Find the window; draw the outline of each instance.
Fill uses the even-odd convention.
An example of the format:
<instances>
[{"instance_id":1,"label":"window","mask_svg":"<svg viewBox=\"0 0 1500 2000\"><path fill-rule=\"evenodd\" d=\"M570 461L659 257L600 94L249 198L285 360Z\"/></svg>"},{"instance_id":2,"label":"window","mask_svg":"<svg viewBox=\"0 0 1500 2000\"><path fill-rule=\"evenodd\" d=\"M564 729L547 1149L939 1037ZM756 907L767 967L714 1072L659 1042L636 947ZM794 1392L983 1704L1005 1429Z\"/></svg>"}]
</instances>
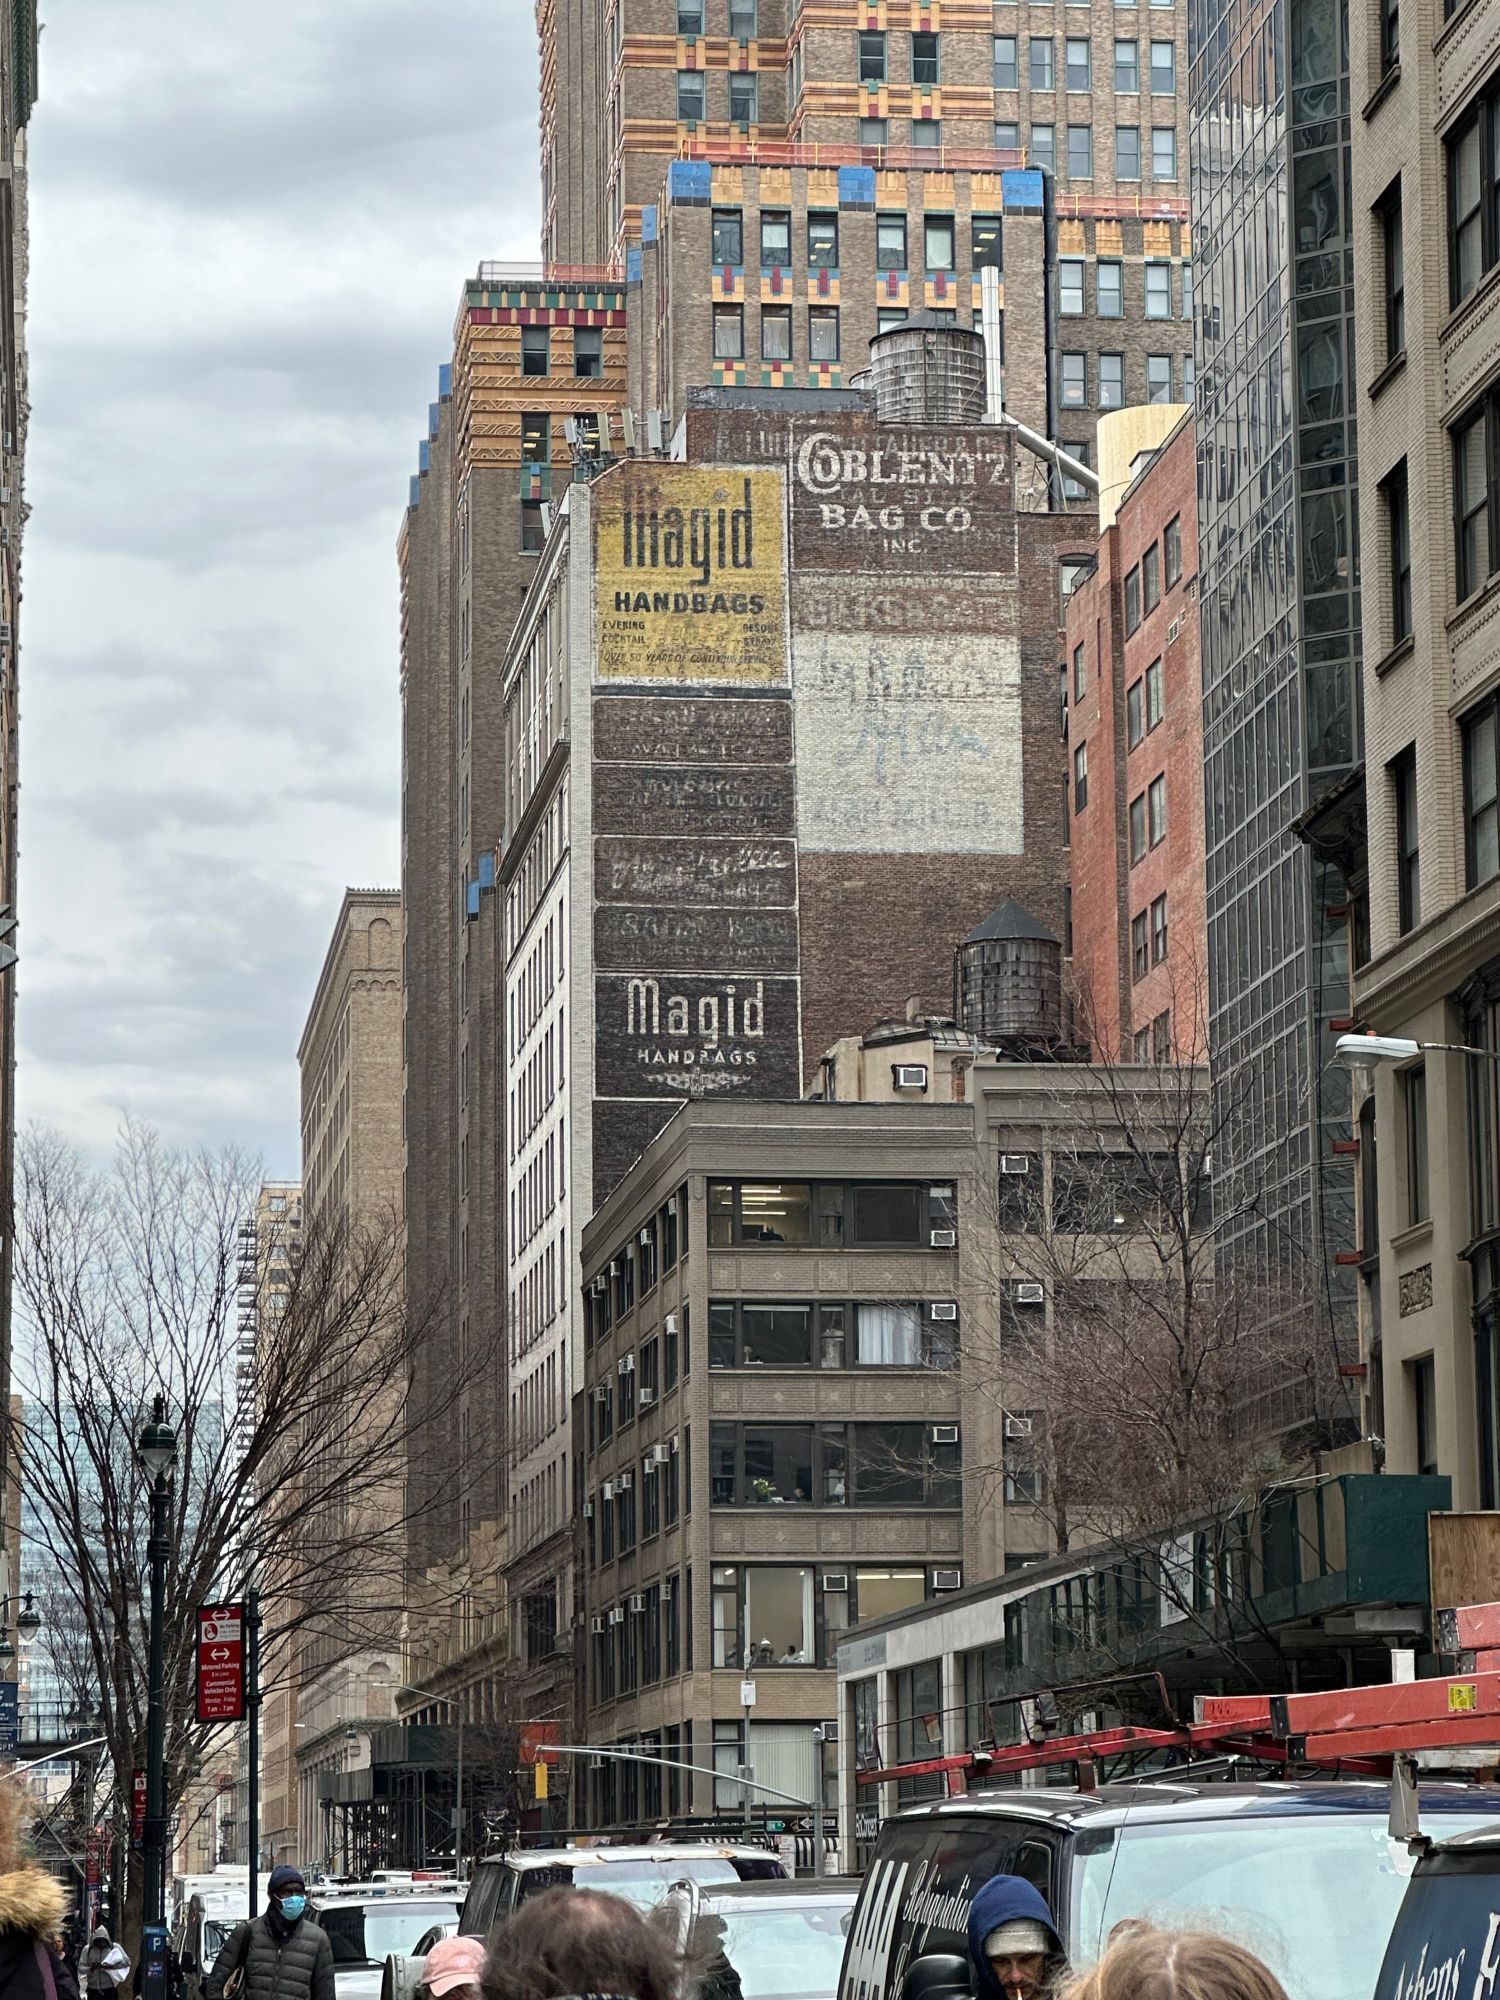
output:
<instances>
[{"instance_id":1,"label":"window","mask_svg":"<svg viewBox=\"0 0 1500 2000\"><path fill-rule=\"evenodd\" d=\"M1099 357L1099 407L1103 410L1121 409L1125 404L1124 382L1124 355L1117 353L1101 353Z\"/></svg>"},{"instance_id":2,"label":"window","mask_svg":"<svg viewBox=\"0 0 1500 2000\"><path fill-rule=\"evenodd\" d=\"M1404 252L1400 177L1384 196L1379 208L1384 270L1386 361L1390 362L1405 351L1406 342L1404 308Z\"/></svg>"},{"instance_id":3,"label":"window","mask_svg":"<svg viewBox=\"0 0 1500 2000\"><path fill-rule=\"evenodd\" d=\"M1128 687L1126 700L1128 749L1137 747L1143 739L1144 733L1143 710L1143 683L1139 679Z\"/></svg>"},{"instance_id":4,"label":"window","mask_svg":"<svg viewBox=\"0 0 1500 2000\"><path fill-rule=\"evenodd\" d=\"M889 142L888 120L877 117L861 117L859 121L858 141L861 148L867 150L884 150Z\"/></svg>"},{"instance_id":5,"label":"window","mask_svg":"<svg viewBox=\"0 0 1500 2000\"><path fill-rule=\"evenodd\" d=\"M1176 92L1175 57L1175 44L1168 40L1153 40L1150 44L1150 83L1152 93L1173 96Z\"/></svg>"},{"instance_id":6,"label":"window","mask_svg":"<svg viewBox=\"0 0 1500 2000\"><path fill-rule=\"evenodd\" d=\"M877 332L884 332L905 324L909 316L905 308L880 308L877 312Z\"/></svg>"},{"instance_id":7,"label":"window","mask_svg":"<svg viewBox=\"0 0 1500 2000\"><path fill-rule=\"evenodd\" d=\"M1387 75L1398 66L1400 58L1399 35L1399 0L1381 0L1381 22L1380 51L1382 76Z\"/></svg>"},{"instance_id":8,"label":"window","mask_svg":"<svg viewBox=\"0 0 1500 2000\"><path fill-rule=\"evenodd\" d=\"M1148 810L1150 845L1154 848L1164 840L1166 833L1166 811L1165 778L1163 774L1153 779L1148 788Z\"/></svg>"},{"instance_id":9,"label":"window","mask_svg":"<svg viewBox=\"0 0 1500 2000\"><path fill-rule=\"evenodd\" d=\"M539 500L521 500L521 550L526 553L537 553L545 546L545 535L543 509L544 503Z\"/></svg>"},{"instance_id":10,"label":"window","mask_svg":"<svg viewBox=\"0 0 1500 2000\"><path fill-rule=\"evenodd\" d=\"M1153 731L1162 720L1163 704L1162 662L1159 657L1149 665L1145 676L1147 733Z\"/></svg>"},{"instance_id":11,"label":"window","mask_svg":"<svg viewBox=\"0 0 1500 2000\"><path fill-rule=\"evenodd\" d=\"M550 327L522 327L522 376L543 377L550 373Z\"/></svg>"},{"instance_id":12,"label":"window","mask_svg":"<svg viewBox=\"0 0 1500 2000\"><path fill-rule=\"evenodd\" d=\"M1088 776L1087 742L1075 746L1073 759L1074 773L1074 814L1082 813L1087 804Z\"/></svg>"},{"instance_id":13,"label":"window","mask_svg":"<svg viewBox=\"0 0 1500 2000\"><path fill-rule=\"evenodd\" d=\"M1149 615L1159 604L1161 595L1160 580L1160 554L1158 544L1154 542L1143 552L1141 565L1143 604L1143 615Z\"/></svg>"},{"instance_id":14,"label":"window","mask_svg":"<svg viewBox=\"0 0 1500 2000\"><path fill-rule=\"evenodd\" d=\"M714 1424L710 1435L711 1499L714 1506L798 1505L913 1506L955 1507L959 1504L958 1447L932 1436L939 1427L922 1423L863 1422L850 1424ZM728 1612L714 1630L725 1634L725 1649L733 1628Z\"/></svg>"},{"instance_id":15,"label":"window","mask_svg":"<svg viewBox=\"0 0 1500 2000\"><path fill-rule=\"evenodd\" d=\"M1168 403L1172 401L1172 369L1171 356L1163 354L1147 355L1146 369L1147 403Z\"/></svg>"},{"instance_id":16,"label":"window","mask_svg":"<svg viewBox=\"0 0 1500 2000\"><path fill-rule=\"evenodd\" d=\"M1115 132L1115 171L1117 180L1139 180L1141 176L1140 135L1139 127L1117 125Z\"/></svg>"},{"instance_id":17,"label":"window","mask_svg":"<svg viewBox=\"0 0 1500 2000\"><path fill-rule=\"evenodd\" d=\"M1145 794L1139 794L1129 805L1129 836L1131 865L1135 865L1144 858L1146 851L1146 809Z\"/></svg>"},{"instance_id":18,"label":"window","mask_svg":"<svg viewBox=\"0 0 1500 2000\"><path fill-rule=\"evenodd\" d=\"M1123 317L1123 266L1119 260L1100 260L1096 265L1096 309L1098 317Z\"/></svg>"},{"instance_id":19,"label":"window","mask_svg":"<svg viewBox=\"0 0 1500 2000\"><path fill-rule=\"evenodd\" d=\"M1185 321L1191 322L1194 315L1193 265L1190 259L1184 259L1180 267L1181 281L1182 316Z\"/></svg>"},{"instance_id":20,"label":"window","mask_svg":"<svg viewBox=\"0 0 1500 2000\"><path fill-rule=\"evenodd\" d=\"M1076 178L1091 178L1093 174L1093 134L1091 125L1071 125L1067 126L1067 155L1069 176Z\"/></svg>"},{"instance_id":21,"label":"window","mask_svg":"<svg viewBox=\"0 0 1500 2000\"><path fill-rule=\"evenodd\" d=\"M1132 1060L1138 1064L1148 1064L1150 1059L1150 1029L1146 1028L1135 1031L1132 1041Z\"/></svg>"},{"instance_id":22,"label":"window","mask_svg":"<svg viewBox=\"0 0 1500 2000\"><path fill-rule=\"evenodd\" d=\"M521 450L523 463L544 465L550 462L550 415L545 412L539 413L524 413L521 420Z\"/></svg>"},{"instance_id":23,"label":"window","mask_svg":"<svg viewBox=\"0 0 1500 2000\"><path fill-rule=\"evenodd\" d=\"M1133 917L1131 923L1131 953L1132 983L1138 983L1145 978L1149 969L1149 945L1146 913L1142 912Z\"/></svg>"},{"instance_id":24,"label":"window","mask_svg":"<svg viewBox=\"0 0 1500 2000\"><path fill-rule=\"evenodd\" d=\"M705 116L705 98L706 80L704 71L695 70L691 71L679 71L677 75L677 115L680 122L701 122Z\"/></svg>"},{"instance_id":25,"label":"window","mask_svg":"<svg viewBox=\"0 0 1500 2000\"><path fill-rule=\"evenodd\" d=\"M1073 697L1075 701L1081 701L1086 690L1086 647L1082 641L1074 647L1072 658Z\"/></svg>"},{"instance_id":26,"label":"window","mask_svg":"<svg viewBox=\"0 0 1500 2000\"><path fill-rule=\"evenodd\" d=\"M1054 61L1054 43L1049 37L1031 37L1029 44L1029 81L1031 89L1052 90L1055 86Z\"/></svg>"},{"instance_id":27,"label":"window","mask_svg":"<svg viewBox=\"0 0 1500 2000\"><path fill-rule=\"evenodd\" d=\"M927 1247L930 1230L954 1228L957 1213L952 1185L899 1182L856 1183L754 1182L712 1181L708 1190L710 1246L816 1244L826 1248L903 1245Z\"/></svg>"},{"instance_id":28,"label":"window","mask_svg":"<svg viewBox=\"0 0 1500 2000\"><path fill-rule=\"evenodd\" d=\"M716 359L742 360L744 353L743 312L741 306L718 304L713 308L713 352Z\"/></svg>"},{"instance_id":29,"label":"window","mask_svg":"<svg viewBox=\"0 0 1500 2000\"><path fill-rule=\"evenodd\" d=\"M940 82L940 36L934 32L913 32L911 36L911 81L914 87L937 87Z\"/></svg>"},{"instance_id":30,"label":"window","mask_svg":"<svg viewBox=\"0 0 1500 2000\"><path fill-rule=\"evenodd\" d=\"M1154 127L1152 131L1152 174L1154 179L1175 181L1177 177L1177 143L1175 127Z\"/></svg>"},{"instance_id":31,"label":"window","mask_svg":"<svg viewBox=\"0 0 1500 2000\"><path fill-rule=\"evenodd\" d=\"M709 1304L709 1361L711 1367L810 1367L813 1362L813 1310L812 1305L722 1301Z\"/></svg>"},{"instance_id":32,"label":"window","mask_svg":"<svg viewBox=\"0 0 1500 2000\"><path fill-rule=\"evenodd\" d=\"M761 310L761 354L763 359L775 361L788 361L792 358L791 308L763 306Z\"/></svg>"},{"instance_id":33,"label":"window","mask_svg":"<svg viewBox=\"0 0 1500 2000\"><path fill-rule=\"evenodd\" d=\"M1413 628L1411 561L1407 467L1404 459L1381 484L1381 491L1387 538L1389 584L1391 596L1390 640L1393 646L1411 635Z\"/></svg>"},{"instance_id":34,"label":"window","mask_svg":"<svg viewBox=\"0 0 1500 2000\"><path fill-rule=\"evenodd\" d=\"M997 150L1012 153L1020 153L1019 125L1012 121L996 121L994 127L994 145Z\"/></svg>"},{"instance_id":35,"label":"window","mask_svg":"<svg viewBox=\"0 0 1500 2000\"><path fill-rule=\"evenodd\" d=\"M1180 581L1182 571L1182 553L1181 520L1180 514L1173 517L1166 525L1163 537L1165 564L1165 581L1168 591Z\"/></svg>"},{"instance_id":36,"label":"window","mask_svg":"<svg viewBox=\"0 0 1500 2000\"><path fill-rule=\"evenodd\" d=\"M1463 722L1463 746L1466 826L1466 881L1470 889L1500 873L1500 809L1497 805L1497 707L1493 698Z\"/></svg>"},{"instance_id":37,"label":"window","mask_svg":"<svg viewBox=\"0 0 1500 2000\"><path fill-rule=\"evenodd\" d=\"M1173 302L1172 271L1170 264L1161 262L1148 262L1145 266L1145 316L1149 319L1168 319L1173 317Z\"/></svg>"},{"instance_id":38,"label":"window","mask_svg":"<svg viewBox=\"0 0 1500 2000\"><path fill-rule=\"evenodd\" d=\"M1152 901L1150 914L1151 920L1151 957L1153 965L1158 965L1166 960L1168 948L1167 894L1163 893Z\"/></svg>"},{"instance_id":39,"label":"window","mask_svg":"<svg viewBox=\"0 0 1500 2000\"><path fill-rule=\"evenodd\" d=\"M955 267L954 224L952 216L929 216L924 219L924 266L929 272L952 271Z\"/></svg>"},{"instance_id":40,"label":"window","mask_svg":"<svg viewBox=\"0 0 1500 2000\"><path fill-rule=\"evenodd\" d=\"M808 263L812 269L837 269L839 260L838 249L838 217L835 211L809 211L807 221Z\"/></svg>"},{"instance_id":41,"label":"window","mask_svg":"<svg viewBox=\"0 0 1500 2000\"><path fill-rule=\"evenodd\" d=\"M1082 500L1094 505L1098 496L1064 469L1062 477L1062 490L1065 500ZM1062 449L1082 466L1092 467L1093 442L1086 440L1071 441L1062 440Z\"/></svg>"},{"instance_id":42,"label":"window","mask_svg":"<svg viewBox=\"0 0 1500 2000\"><path fill-rule=\"evenodd\" d=\"M858 74L860 83L882 84L888 80L887 38L885 32L861 31L858 36Z\"/></svg>"},{"instance_id":43,"label":"window","mask_svg":"<svg viewBox=\"0 0 1500 2000\"><path fill-rule=\"evenodd\" d=\"M1087 38L1070 38L1065 39L1065 84L1068 91L1087 92L1091 90L1091 45Z\"/></svg>"},{"instance_id":44,"label":"window","mask_svg":"<svg viewBox=\"0 0 1500 2000\"><path fill-rule=\"evenodd\" d=\"M1473 290L1482 274L1493 266L1500 254L1500 232L1497 228L1496 140L1500 133L1500 97L1494 90L1480 99L1447 142L1450 303L1456 305Z\"/></svg>"},{"instance_id":45,"label":"window","mask_svg":"<svg viewBox=\"0 0 1500 2000\"><path fill-rule=\"evenodd\" d=\"M1018 42L1014 35L993 37L993 87L998 90L1017 89L1019 85Z\"/></svg>"},{"instance_id":46,"label":"window","mask_svg":"<svg viewBox=\"0 0 1500 2000\"><path fill-rule=\"evenodd\" d=\"M704 0L678 0L677 10L677 34L687 37L700 37L704 31Z\"/></svg>"},{"instance_id":47,"label":"window","mask_svg":"<svg viewBox=\"0 0 1500 2000\"><path fill-rule=\"evenodd\" d=\"M732 38L743 40L755 39L758 31L757 14L757 0L729 0L729 33Z\"/></svg>"},{"instance_id":48,"label":"window","mask_svg":"<svg viewBox=\"0 0 1500 2000\"><path fill-rule=\"evenodd\" d=\"M1114 45L1114 80L1117 93L1138 93L1140 80L1138 42L1134 39L1116 38Z\"/></svg>"},{"instance_id":49,"label":"window","mask_svg":"<svg viewBox=\"0 0 1500 2000\"><path fill-rule=\"evenodd\" d=\"M1003 270L1002 237L1002 221L1000 215L972 214L971 219L971 270L977 272L987 268Z\"/></svg>"},{"instance_id":50,"label":"window","mask_svg":"<svg viewBox=\"0 0 1500 2000\"><path fill-rule=\"evenodd\" d=\"M1417 1466L1418 1473L1430 1476L1438 1473L1437 1435L1434 1358L1430 1355L1408 1364L1411 1375Z\"/></svg>"},{"instance_id":51,"label":"window","mask_svg":"<svg viewBox=\"0 0 1500 2000\"><path fill-rule=\"evenodd\" d=\"M603 373L602 332L599 328L574 328L573 340L574 350L574 374L576 379L600 379Z\"/></svg>"},{"instance_id":52,"label":"window","mask_svg":"<svg viewBox=\"0 0 1500 2000\"><path fill-rule=\"evenodd\" d=\"M1500 430L1500 401L1493 392L1453 433L1457 591L1460 601L1479 587L1496 569L1494 515L1490 500L1497 435Z\"/></svg>"},{"instance_id":53,"label":"window","mask_svg":"<svg viewBox=\"0 0 1500 2000\"><path fill-rule=\"evenodd\" d=\"M741 267L743 263L743 221L741 210L715 209L712 214L711 232L712 262L715 267Z\"/></svg>"},{"instance_id":54,"label":"window","mask_svg":"<svg viewBox=\"0 0 1500 2000\"><path fill-rule=\"evenodd\" d=\"M1084 260L1064 258L1059 260L1059 293L1060 313L1065 316L1081 316L1085 310L1084 285Z\"/></svg>"},{"instance_id":55,"label":"window","mask_svg":"<svg viewBox=\"0 0 1500 2000\"><path fill-rule=\"evenodd\" d=\"M814 361L837 361L839 357L839 310L832 307L814 307L809 309L809 358Z\"/></svg>"},{"instance_id":56,"label":"window","mask_svg":"<svg viewBox=\"0 0 1500 2000\"><path fill-rule=\"evenodd\" d=\"M1132 568L1126 575L1124 583L1124 604L1126 629L1127 635L1138 629L1141 619L1140 596L1140 577L1138 568Z\"/></svg>"},{"instance_id":57,"label":"window","mask_svg":"<svg viewBox=\"0 0 1500 2000\"><path fill-rule=\"evenodd\" d=\"M1035 123L1031 126L1028 159L1031 166L1049 171L1055 170L1055 130L1052 124Z\"/></svg>"},{"instance_id":58,"label":"window","mask_svg":"<svg viewBox=\"0 0 1500 2000\"><path fill-rule=\"evenodd\" d=\"M877 215L876 230L877 268L883 270L905 270L907 258L907 218L901 214L884 213Z\"/></svg>"},{"instance_id":59,"label":"window","mask_svg":"<svg viewBox=\"0 0 1500 2000\"><path fill-rule=\"evenodd\" d=\"M1402 1078L1406 1126L1407 1178L1407 1219L1409 1226L1430 1220L1428 1141L1425 1065L1418 1065L1405 1071Z\"/></svg>"},{"instance_id":60,"label":"window","mask_svg":"<svg viewBox=\"0 0 1500 2000\"><path fill-rule=\"evenodd\" d=\"M766 210L762 212L760 226L760 260L763 268L778 269L789 269L791 265L791 217L787 211Z\"/></svg>"},{"instance_id":61,"label":"window","mask_svg":"<svg viewBox=\"0 0 1500 2000\"><path fill-rule=\"evenodd\" d=\"M755 124L758 120L758 74L751 72L731 71L728 80L728 113L730 122L742 125Z\"/></svg>"},{"instance_id":62,"label":"window","mask_svg":"<svg viewBox=\"0 0 1500 2000\"><path fill-rule=\"evenodd\" d=\"M911 143L914 150L940 150L942 145L941 119L913 119L911 127Z\"/></svg>"},{"instance_id":63,"label":"window","mask_svg":"<svg viewBox=\"0 0 1500 2000\"><path fill-rule=\"evenodd\" d=\"M1063 407L1085 407L1087 403L1087 384L1086 355L1078 352L1064 352L1061 357L1061 378L1060 401Z\"/></svg>"},{"instance_id":64,"label":"window","mask_svg":"<svg viewBox=\"0 0 1500 2000\"><path fill-rule=\"evenodd\" d=\"M1416 751L1413 744L1398 755L1389 766L1395 808L1399 931L1404 934L1421 922Z\"/></svg>"}]
</instances>

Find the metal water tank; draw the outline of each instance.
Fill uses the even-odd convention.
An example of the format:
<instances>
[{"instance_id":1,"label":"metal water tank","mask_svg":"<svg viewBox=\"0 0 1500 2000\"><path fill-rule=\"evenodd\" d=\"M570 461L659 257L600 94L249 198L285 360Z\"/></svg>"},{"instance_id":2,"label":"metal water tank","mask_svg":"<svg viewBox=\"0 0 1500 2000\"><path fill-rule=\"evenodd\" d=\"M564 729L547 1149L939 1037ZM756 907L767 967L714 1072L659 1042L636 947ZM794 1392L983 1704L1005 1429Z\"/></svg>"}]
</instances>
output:
<instances>
[{"instance_id":1,"label":"metal water tank","mask_svg":"<svg viewBox=\"0 0 1500 2000\"><path fill-rule=\"evenodd\" d=\"M982 332L940 320L931 312L921 312L875 336L870 344L871 374L879 421L895 424L958 424L982 422L986 408L985 350Z\"/></svg>"},{"instance_id":2,"label":"metal water tank","mask_svg":"<svg viewBox=\"0 0 1500 2000\"><path fill-rule=\"evenodd\" d=\"M1061 942L1016 901L1007 899L964 939L955 956L955 1014L960 1026L985 1041L1020 1052L1055 1050L1064 1042Z\"/></svg>"}]
</instances>

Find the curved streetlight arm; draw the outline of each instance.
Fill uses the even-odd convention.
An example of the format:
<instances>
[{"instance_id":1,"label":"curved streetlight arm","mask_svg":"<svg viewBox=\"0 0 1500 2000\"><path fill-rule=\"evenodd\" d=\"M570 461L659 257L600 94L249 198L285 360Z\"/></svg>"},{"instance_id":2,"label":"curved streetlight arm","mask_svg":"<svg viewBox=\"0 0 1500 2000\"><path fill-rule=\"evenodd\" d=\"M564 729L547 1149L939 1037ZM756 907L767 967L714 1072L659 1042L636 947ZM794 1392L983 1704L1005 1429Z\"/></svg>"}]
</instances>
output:
<instances>
[{"instance_id":1,"label":"curved streetlight arm","mask_svg":"<svg viewBox=\"0 0 1500 2000\"><path fill-rule=\"evenodd\" d=\"M650 1752L638 1752L603 1746L576 1746L548 1743L537 1746L540 1755L561 1754L582 1757L593 1757L652 1764L698 1773L783 1802L793 1804L805 1811L814 1810L814 1802L748 1778Z\"/></svg>"},{"instance_id":2,"label":"curved streetlight arm","mask_svg":"<svg viewBox=\"0 0 1500 2000\"><path fill-rule=\"evenodd\" d=\"M106 1744L108 1740L103 1735L68 1746L64 1749L50 1753L46 1756L14 1765L0 1773L0 1778L13 1778L56 1761L68 1759L86 1750Z\"/></svg>"},{"instance_id":3,"label":"curved streetlight arm","mask_svg":"<svg viewBox=\"0 0 1500 2000\"><path fill-rule=\"evenodd\" d=\"M1421 1041L1411 1038L1361 1033L1348 1033L1339 1036L1335 1044L1335 1057L1352 1066L1368 1067L1378 1062L1407 1062L1427 1052L1456 1053L1500 1063L1500 1051L1470 1045L1439 1041Z\"/></svg>"}]
</instances>

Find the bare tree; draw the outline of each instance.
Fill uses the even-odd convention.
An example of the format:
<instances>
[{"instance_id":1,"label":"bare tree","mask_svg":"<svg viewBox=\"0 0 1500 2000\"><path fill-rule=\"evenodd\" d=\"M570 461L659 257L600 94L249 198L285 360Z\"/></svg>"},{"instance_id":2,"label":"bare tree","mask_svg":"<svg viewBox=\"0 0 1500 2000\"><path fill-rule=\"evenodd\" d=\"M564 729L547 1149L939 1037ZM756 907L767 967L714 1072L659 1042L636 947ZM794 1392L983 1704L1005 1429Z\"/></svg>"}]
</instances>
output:
<instances>
[{"instance_id":1,"label":"bare tree","mask_svg":"<svg viewBox=\"0 0 1500 2000\"><path fill-rule=\"evenodd\" d=\"M351 1651L388 1638L402 1605L407 1531L404 1472L415 1425L407 1389L424 1329L406 1316L395 1228L311 1227L275 1273L262 1269L256 1283L275 1286L274 1309L258 1315L267 1331L244 1353L239 1233L260 1181L257 1164L235 1152L173 1151L146 1128L125 1125L110 1169L97 1172L54 1133L33 1131L19 1147L16 1198L16 1382L24 1401L19 1454L36 1522L34 1555L67 1637L70 1676L92 1688L115 1777L117 1812L126 1811L131 1771L145 1766L148 1483L135 1444L155 1394L163 1395L178 1442L165 1596L168 1815L178 1807L209 1733L194 1721L195 1609L259 1583L276 1624L265 1632L268 1681L291 1670L304 1633L339 1631ZM141 1878L134 1865L126 1908L132 1933L140 1920ZM448 1384L455 1407L465 1385Z\"/></svg>"}]
</instances>

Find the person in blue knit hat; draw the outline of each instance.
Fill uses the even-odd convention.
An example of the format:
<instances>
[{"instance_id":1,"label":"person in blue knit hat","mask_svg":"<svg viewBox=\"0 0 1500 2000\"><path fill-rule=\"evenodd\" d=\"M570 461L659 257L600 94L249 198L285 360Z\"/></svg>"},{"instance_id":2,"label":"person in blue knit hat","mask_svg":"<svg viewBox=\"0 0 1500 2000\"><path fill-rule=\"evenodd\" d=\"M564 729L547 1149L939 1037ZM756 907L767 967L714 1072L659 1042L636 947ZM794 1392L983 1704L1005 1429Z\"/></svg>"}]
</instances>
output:
<instances>
[{"instance_id":1,"label":"person in blue knit hat","mask_svg":"<svg viewBox=\"0 0 1500 2000\"><path fill-rule=\"evenodd\" d=\"M977 2000L1038 2000L1054 1988L1067 1967L1062 1942L1046 1902L1033 1885L1020 1877L1000 1874L979 1888L971 1904L968 1923L968 1943L974 1966Z\"/></svg>"}]
</instances>

